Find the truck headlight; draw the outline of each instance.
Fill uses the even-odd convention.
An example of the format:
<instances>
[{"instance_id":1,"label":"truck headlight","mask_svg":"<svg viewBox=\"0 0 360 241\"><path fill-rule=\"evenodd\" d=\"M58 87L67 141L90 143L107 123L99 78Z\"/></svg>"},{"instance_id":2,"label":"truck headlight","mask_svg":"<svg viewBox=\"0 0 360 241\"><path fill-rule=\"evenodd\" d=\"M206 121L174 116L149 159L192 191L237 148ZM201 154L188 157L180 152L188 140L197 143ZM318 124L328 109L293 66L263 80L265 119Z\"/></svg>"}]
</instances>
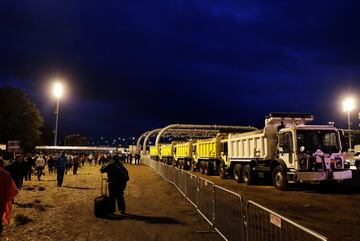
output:
<instances>
[{"instance_id":1,"label":"truck headlight","mask_svg":"<svg viewBox=\"0 0 360 241\"><path fill-rule=\"evenodd\" d=\"M339 169L343 168L343 160L340 158L335 158L336 162L336 168Z\"/></svg>"}]
</instances>

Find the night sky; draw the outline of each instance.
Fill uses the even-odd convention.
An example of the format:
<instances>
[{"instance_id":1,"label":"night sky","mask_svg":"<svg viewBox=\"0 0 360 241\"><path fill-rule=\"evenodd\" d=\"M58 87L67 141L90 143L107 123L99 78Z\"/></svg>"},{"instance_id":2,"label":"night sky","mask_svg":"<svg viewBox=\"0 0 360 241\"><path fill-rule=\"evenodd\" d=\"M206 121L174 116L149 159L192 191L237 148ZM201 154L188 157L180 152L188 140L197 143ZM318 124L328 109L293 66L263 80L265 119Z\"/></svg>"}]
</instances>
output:
<instances>
[{"instance_id":1,"label":"night sky","mask_svg":"<svg viewBox=\"0 0 360 241\"><path fill-rule=\"evenodd\" d=\"M0 86L12 86L22 88L38 106L48 124L53 126L55 121L54 115L55 101L50 92L51 80L59 76L66 84L66 94L61 101L60 134L76 132L89 136L136 136L147 130L174 123L226 124L263 126L264 116L273 111L311 112L315 115L319 124L334 120L337 127L346 127L346 117L341 108L341 101L347 93L360 97L360 1L199 1L195 0L119 1L65 1L33 0L29 1L1 0L0 8ZM357 114L360 109L359 97L358 109L352 114L354 126L358 125Z\"/></svg>"}]
</instances>

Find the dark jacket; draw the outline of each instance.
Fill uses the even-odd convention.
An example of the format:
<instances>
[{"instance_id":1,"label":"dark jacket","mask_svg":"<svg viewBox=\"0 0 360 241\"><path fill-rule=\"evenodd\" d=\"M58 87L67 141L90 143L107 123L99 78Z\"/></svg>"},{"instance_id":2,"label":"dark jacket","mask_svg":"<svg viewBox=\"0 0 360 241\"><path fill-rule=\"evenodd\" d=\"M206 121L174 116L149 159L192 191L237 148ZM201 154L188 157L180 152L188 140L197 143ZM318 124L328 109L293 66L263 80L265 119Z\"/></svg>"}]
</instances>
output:
<instances>
[{"instance_id":1,"label":"dark jacket","mask_svg":"<svg viewBox=\"0 0 360 241\"><path fill-rule=\"evenodd\" d=\"M108 179L109 184L116 186L123 186L129 179L128 173L127 169L123 166L121 162L115 161L103 167L100 170L101 173L107 173Z\"/></svg>"},{"instance_id":2,"label":"dark jacket","mask_svg":"<svg viewBox=\"0 0 360 241\"><path fill-rule=\"evenodd\" d=\"M65 169L68 162L68 161L65 155L62 155L56 160L55 165L56 169L64 170Z\"/></svg>"}]
</instances>

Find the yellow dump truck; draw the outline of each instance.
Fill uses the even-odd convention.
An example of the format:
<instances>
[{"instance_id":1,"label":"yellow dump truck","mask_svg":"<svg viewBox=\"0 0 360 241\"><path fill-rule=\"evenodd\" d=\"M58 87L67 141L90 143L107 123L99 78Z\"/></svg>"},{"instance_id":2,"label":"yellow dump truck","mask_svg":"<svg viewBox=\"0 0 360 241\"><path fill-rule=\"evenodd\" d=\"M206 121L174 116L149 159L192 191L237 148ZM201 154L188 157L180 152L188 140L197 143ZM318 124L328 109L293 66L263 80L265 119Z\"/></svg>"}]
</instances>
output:
<instances>
[{"instance_id":1,"label":"yellow dump truck","mask_svg":"<svg viewBox=\"0 0 360 241\"><path fill-rule=\"evenodd\" d=\"M154 160L159 160L159 154L158 147L156 146L150 146L150 158Z\"/></svg>"},{"instance_id":2,"label":"yellow dump truck","mask_svg":"<svg viewBox=\"0 0 360 241\"><path fill-rule=\"evenodd\" d=\"M200 140L196 141L193 145L193 161L191 167L192 170L199 170L203 174L210 175L218 172L219 164L227 160L227 138L228 134L223 134L219 133L215 138Z\"/></svg>"},{"instance_id":3,"label":"yellow dump truck","mask_svg":"<svg viewBox=\"0 0 360 241\"><path fill-rule=\"evenodd\" d=\"M195 142L195 140L190 140L189 142L185 142L176 144L174 151L174 165L176 165L181 169L187 170L190 169L193 159L193 150L192 152L193 145Z\"/></svg>"},{"instance_id":4,"label":"yellow dump truck","mask_svg":"<svg viewBox=\"0 0 360 241\"><path fill-rule=\"evenodd\" d=\"M160 157L160 161L164 162L170 165L171 164L173 164L174 159L174 155L175 147L176 143L174 142L170 143L172 144L162 144L160 147L160 151L159 155Z\"/></svg>"}]
</instances>

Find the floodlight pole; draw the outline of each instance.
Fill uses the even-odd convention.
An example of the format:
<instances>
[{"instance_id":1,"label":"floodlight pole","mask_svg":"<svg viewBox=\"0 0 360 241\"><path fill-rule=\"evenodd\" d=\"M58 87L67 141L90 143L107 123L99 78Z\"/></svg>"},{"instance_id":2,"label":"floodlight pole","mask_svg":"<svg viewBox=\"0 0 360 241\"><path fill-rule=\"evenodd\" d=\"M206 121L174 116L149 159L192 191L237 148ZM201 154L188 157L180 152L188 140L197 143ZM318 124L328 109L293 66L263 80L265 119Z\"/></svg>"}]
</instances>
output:
<instances>
[{"instance_id":1,"label":"floodlight pole","mask_svg":"<svg viewBox=\"0 0 360 241\"><path fill-rule=\"evenodd\" d=\"M54 142L54 146L57 146L57 140L58 132L58 128L59 112L59 103L60 97L57 97L57 101L56 114L56 122L55 129Z\"/></svg>"},{"instance_id":2,"label":"floodlight pole","mask_svg":"<svg viewBox=\"0 0 360 241\"><path fill-rule=\"evenodd\" d=\"M349 150L353 149L352 148L351 132L351 131L350 127L351 128L350 113L350 111L347 112L348 116L348 122L349 136Z\"/></svg>"}]
</instances>

